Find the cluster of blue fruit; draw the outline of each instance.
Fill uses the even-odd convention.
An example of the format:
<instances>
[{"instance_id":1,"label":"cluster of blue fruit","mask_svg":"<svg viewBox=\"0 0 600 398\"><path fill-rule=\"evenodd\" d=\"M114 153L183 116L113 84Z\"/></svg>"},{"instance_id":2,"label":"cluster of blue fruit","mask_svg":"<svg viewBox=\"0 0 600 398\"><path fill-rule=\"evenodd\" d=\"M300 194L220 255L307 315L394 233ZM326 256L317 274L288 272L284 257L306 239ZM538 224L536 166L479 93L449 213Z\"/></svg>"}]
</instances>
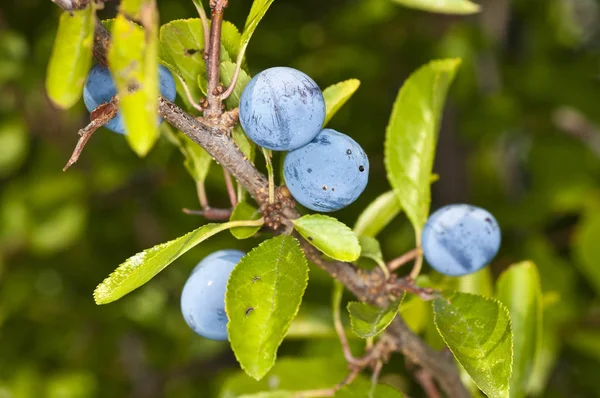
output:
<instances>
[{"instance_id":1,"label":"cluster of blue fruit","mask_svg":"<svg viewBox=\"0 0 600 398\"><path fill-rule=\"evenodd\" d=\"M367 156L358 143L348 136L331 129L323 129L326 115L325 99L319 87L309 76L295 69L284 67L275 67L264 71L255 76L244 89L239 105L240 122L248 137L261 147L277 151L288 151L284 161L284 178L290 192L297 202L310 209L321 212L329 212L338 210L347 206L355 201L365 189L368 181L369 163Z\"/></svg>"},{"instance_id":2,"label":"cluster of blue fruit","mask_svg":"<svg viewBox=\"0 0 600 398\"><path fill-rule=\"evenodd\" d=\"M240 101L240 122L249 138L259 145L270 150L288 151L284 163L284 177L289 190L296 200L307 208L323 213L338 210L354 202L364 190L368 182L369 160L359 144L346 135L330 129L323 129L326 112L323 94L315 82L302 72L290 68L278 67L266 70L255 76L245 88ZM500 229L494 217L484 209L460 204L443 207L430 216L423 230L421 238L423 254L429 264L440 273L452 276L461 276L478 271L492 260L499 250L501 239ZM225 310L225 293L229 275L245 254L237 250L220 250L206 257L196 266L185 284L181 298L181 308L185 321L198 335L217 340L226 340L228 319ZM110 100L117 92L108 69L98 64L90 72L84 91L84 101L89 112ZM159 72L161 94L172 101L176 98L175 82L170 72L161 65ZM123 135L125 131L121 115L117 114L105 127Z\"/></svg>"}]
</instances>

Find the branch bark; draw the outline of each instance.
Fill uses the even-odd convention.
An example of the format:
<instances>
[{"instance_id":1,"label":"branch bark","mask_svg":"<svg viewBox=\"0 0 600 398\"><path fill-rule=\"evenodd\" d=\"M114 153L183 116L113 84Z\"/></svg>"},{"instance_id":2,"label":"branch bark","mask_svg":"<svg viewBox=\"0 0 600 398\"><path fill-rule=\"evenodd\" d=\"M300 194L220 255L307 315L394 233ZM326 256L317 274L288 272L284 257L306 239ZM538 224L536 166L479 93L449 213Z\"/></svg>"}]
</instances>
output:
<instances>
[{"instance_id":1,"label":"branch bark","mask_svg":"<svg viewBox=\"0 0 600 398\"><path fill-rule=\"evenodd\" d=\"M268 206L268 182L266 177L244 156L230 136L231 124L226 117L196 119L167 99L159 97L159 113L161 117L202 147L243 186L262 208ZM459 375L452 359L442 353L435 351L409 329L398 316L382 337L394 342L395 350L402 353L414 363L428 370L449 397L462 398L471 396L460 381ZM319 251L296 233L293 234L299 241L308 259L316 264L342 283L362 301L381 306L389 303L390 282L378 268L368 272L357 268L351 264L337 261L324 261ZM99 21L96 28L96 38L94 42L94 55L99 62L106 62L106 54L110 44L110 34ZM293 201L288 201L291 205L284 205L279 213L288 220L300 217L300 213L293 207ZM226 6L227 1L214 0L213 17L220 6ZM286 190L279 188L278 198ZM402 288L402 283L393 286ZM217 25L213 19L212 26ZM219 17L222 18L222 8Z\"/></svg>"}]
</instances>

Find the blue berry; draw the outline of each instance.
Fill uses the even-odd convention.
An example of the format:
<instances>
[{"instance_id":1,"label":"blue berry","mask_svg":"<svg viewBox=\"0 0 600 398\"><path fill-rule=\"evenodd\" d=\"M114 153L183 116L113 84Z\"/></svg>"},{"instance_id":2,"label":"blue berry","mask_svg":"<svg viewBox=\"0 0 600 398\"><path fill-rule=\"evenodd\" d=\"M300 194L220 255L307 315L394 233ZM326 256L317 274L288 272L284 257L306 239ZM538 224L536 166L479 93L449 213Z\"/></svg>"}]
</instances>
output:
<instances>
[{"instance_id":1,"label":"blue berry","mask_svg":"<svg viewBox=\"0 0 600 398\"><path fill-rule=\"evenodd\" d=\"M324 129L307 145L288 153L284 162L284 177L288 188L292 195L300 204L315 211L328 212L339 210L354 202L366 188L368 182L369 164L367 156L358 143L348 136L331 129Z\"/></svg>"},{"instance_id":2,"label":"blue berry","mask_svg":"<svg viewBox=\"0 0 600 398\"><path fill-rule=\"evenodd\" d=\"M447 205L439 209L430 216L422 232L422 246L424 255L427 261L434 269L443 274L453 276L461 276L475 272L487 265L496 255L500 247L501 239L501 232L496 220L488 211L477 207L461 204Z\"/></svg>"},{"instance_id":3,"label":"blue berry","mask_svg":"<svg viewBox=\"0 0 600 398\"><path fill-rule=\"evenodd\" d=\"M225 298L226 288L230 273L245 254L238 250L220 250L204 258L194 269L186 282L181 295L181 310L186 323L198 334L204 337L215 340L227 340L227 326L228 320L225 310Z\"/></svg>"},{"instance_id":4,"label":"blue berry","mask_svg":"<svg viewBox=\"0 0 600 398\"><path fill-rule=\"evenodd\" d=\"M84 89L83 98L87 109L91 112L102 104L110 101L117 92L109 69L101 65L97 64L91 70L88 76ZM176 87L174 79L172 75L168 69L161 65L159 67L159 85L161 93L164 97L172 101L176 98ZM120 110L115 117L105 124L105 127L112 131L125 135L125 129ZM158 125L163 120L158 116Z\"/></svg>"},{"instance_id":5,"label":"blue berry","mask_svg":"<svg viewBox=\"0 0 600 398\"><path fill-rule=\"evenodd\" d=\"M250 139L260 146L268 149L280 151L290 151L301 147L309 143L321 130L325 119L326 110L324 97L319 87L309 76L295 69L284 67L274 67L266 70L256 75L248 84L243 91L240 101L239 109L241 125Z\"/></svg>"}]
</instances>

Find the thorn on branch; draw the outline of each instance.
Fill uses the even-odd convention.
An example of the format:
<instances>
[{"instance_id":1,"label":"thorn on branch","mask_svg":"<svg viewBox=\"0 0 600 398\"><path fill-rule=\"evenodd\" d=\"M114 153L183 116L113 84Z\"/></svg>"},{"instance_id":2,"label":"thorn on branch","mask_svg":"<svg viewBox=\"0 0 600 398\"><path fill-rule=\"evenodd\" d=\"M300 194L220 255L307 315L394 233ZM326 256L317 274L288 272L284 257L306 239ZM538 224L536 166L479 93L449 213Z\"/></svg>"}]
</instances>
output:
<instances>
[{"instance_id":1,"label":"thorn on branch","mask_svg":"<svg viewBox=\"0 0 600 398\"><path fill-rule=\"evenodd\" d=\"M77 162L85 146L95 131L114 118L117 114L119 101L118 96L115 95L109 102L99 105L90 115L91 122L85 127L78 132L80 138L69 160L63 169L64 172L75 163Z\"/></svg>"}]
</instances>

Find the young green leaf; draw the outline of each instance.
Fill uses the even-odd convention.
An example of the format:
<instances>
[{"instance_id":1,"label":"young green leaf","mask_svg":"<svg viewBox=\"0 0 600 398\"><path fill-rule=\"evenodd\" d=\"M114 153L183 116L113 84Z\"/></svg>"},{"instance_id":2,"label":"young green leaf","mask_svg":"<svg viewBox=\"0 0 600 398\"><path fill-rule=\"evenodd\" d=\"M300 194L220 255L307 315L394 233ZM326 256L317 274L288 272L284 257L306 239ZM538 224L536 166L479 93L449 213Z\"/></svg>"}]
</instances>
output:
<instances>
[{"instance_id":1,"label":"young green leaf","mask_svg":"<svg viewBox=\"0 0 600 398\"><path fill-rule=\"evenodd\" d=\"M247 18L243 32L240 39L239 50L236 60L237 65L241 67L246 49L252 36L258 25L270 7L274 0L254 0L251 9Z\"/></svg>"},{"instance_id":2,"label":"young green leaf","mask_svg":"<svg viewBox=\"0 0 600 398\"><path fill-rule=\"evenodd\" d=\"M158 16L155 0L128 0L121 3L120 12L115 19L112 27L113 41L108 54L112 74L119 96L119 107L125 127L127 140L134 151L142 157L148 153L158 139L157 121L159 88L158 77ZM130 18L140 18L142 7L144 11L144 26L141 30Z\"/></svg>"},{"instance_id":3,"label":"young green leaf","mask_svg":"<svg viewBox=\"0 0 600 398\"><path fill-rule=\"evenodd\" d=\"M207 224L181 237L146 250L131 257L123 263L94 290L94 297L96 304L105 304L115 301L146 283L179 257L201 242L224 230L239 226L258 225L260 222L233 222L218 224Z\"/></svg>"},{"instance_id":4,"label":"young green leaf","mask_svg":"<svg viewBox=\"0 0 600 398\"><path fill-rule=\"evenodd\" d=\"M401 209L400 203L393 191L388 191L375 199L359 216L354 227L354 232L360 236L369 236L374 237L377 235L400 213Z\"/></svg>"},{"instance_id":5,"label":"young green leaf","mask_svg":"<svg viewBox=\"0 0 600 398\"><path fill-rule=\"evenodd\" d=\"M360 257L355 263L358 267L370 270L376 265L380 267L386 267L381 250L380 244L378 240L372 237L366 236L359 236L359 241L361 248L361 252Z\"/></svg>"},{"instance_id":6,"label":"young green leaf","mask_svg":"<svg viewBox=\"0 0 600 398\"><path fill-rule=\"evenodd\" d=\"M258 209L251 205L246 202L240 202L235 208L230 218L230 221L255 220L261 219L262 215ZM260 230L261 226L256 226L254 227L244 227L232 228L230 231L235 238L239 239L245 239L249 238L253 236Z\"/></svg>"},{"instance_id":7,"label":"young green leaf","mask_svg":"<svg viewBox=\"0 0 600 398\"><path fill-rule=\"evenodd\" d=\"M325 126L331 119L351 97L360 86L360 81L356 79L349 79L328 87L322 92L325 99L326 107L326 116L324 124Z\"/></svg>"},{"instance_id":8,"label":"young green leaf","mask_svg":"<svg viewBox=\"0 0 600 398\"><path fill-rule=\"evenodd\" d=\"M360 337L365 338L369 338L374 337L386 329L396 316L402 301L402 297L385 308L376 307L365 303L357 302L352 302L348 303L348 310L350 315L351 325L353 332Z\"/></svg>"},{"instance_id":9,"label":"young green leaf","mask_svg":"<svg viewBox=\"0 0 600 398\"><path fill-rule=\"evenodd\" d=\"M58 29L49 63L46 81L46 89L49 97L53 103L62 108L70 108L80 99L86 79L92 63L92 48L94 36L95 16L95 7L91 4L84 9L77 11L63 13L60 18Z\"/></svg>"},{"instance_id":10,"label":"young green leaf","mask_svg":"<svg viewBox=\"0 0 600 398\"><path fill-rule=\"evenodd\" d=\"M229 97L225 101L227 105L230 109L236 108L239 104L240 99L243 91L245 87L251 79L251 78L244 70L240 70L236 83L236 85L233 91ZM220 64L221 77L222 81L225 87L229 87L233 79L234 73L235 75L236 65L232 62L224 62Z\"/></svg>"},{"instance_id":11,"label":"young green leaf","mask_svg":"<svg viewBox=\"0 0 600 398\"><path fill-rule=\"evenodd\" d=\"M457 58L430 62L411 75L400 90L394 106L386 134L385 149L385 162L388 179L403 209L412 223L419 242L422 228L427 220L431 199L430 187L436 142L446 95L460 62Z\"/></svg>"},{"instance_id":12,"label":"young green leaf","mask_svg":"<svg viewBox=\"0 0 600 398\"><path fill-rule=\"evenodd\" d=\"M264 242L247 254L231 273L226 291L226 310L229 319L228 330L231 346L239 363L249 376L259 380L269 371L275 362L277 350L299 308L308 280L308 265L298 241L290 236L279 236Z\"/></svg>"},{"instance_id":13,"label":"young green leaf","mask_svg":"<svg viewBox=\"0 0 600 398\"><path fill-rule=\"evenodd\" d=\"M351 229L336 219L325 215L316 214L314 215L307 215L292 221L296 230L315 247L328 256L339 261L354 261L359 258L361 249L358 239Z\"/></svg>"},{"instance_id":14,"label":"young green leaf","mask_svg":"<svg viewBox=\"0 0 600 398\"><path fill-rule=\"evenodd\" d=\"M450 14L458 14L463 15L476 13L480 11L480 6L468 0L392 0L395 2L408 7L435 13Z\"/></svg>"},{"instance_id":15,"label":"young green leaf","mask_svg":"<svg viewBox=\"0 0 600 398\"><path fill-rule=\"evenodd\" d=\"M528 262L523 262L512 266L501 275L497 283L497 297L508 309L511 317L513 334L513 349L514 353L513 368L510 384L511 397L524 397L533 367L542 339L542 295L539 274L535 264Z\"/></svg>"},{"instance_id":16,"label":"young green leaf","mask_svg":"<svg viewBox=\"0 0 600 398\"><path fill-rule=\"evenodd\" d=\"M161 62L175 66L188 87L192 97L197 101L202 94L198 83L198 77L206 75L206 64L203 58L205 44L202 24L200 19L194 18L195 19L175 20L170 22L162 26L160 30L161 55Z\"/></svg>"},{"instance_id":17,"label":"young green leaf","mask_svg":"<svg viewBox=\"0 0 600 398\"><path fill-rule=\"evenodd\" d=\"M368 258L378 263L382 263L384 262L380 244L378 240L372 237L368 236L360 236L359 241L361 248L361 252L360 257Z\"/></svg>"},{"instance_id":18,"label":"young green leaf","mask_svg":"<svg viewBox=\"0 0 600 398\"><path fill-rule=\"evenodd\" d=\"M466 370L480 389L490 397L495 398L504 398L509 396L509 386L512 369L513 353L512 343L513 339L511 327L510 316L505 306L497 300L481 296L464 293L455 292L433 302L434 322L441 336L458 361Z\"/></svg>"},{"instance_id":19,"label":"young green leaf","mask_svg":"<svg viewBox=\"0 0 600 398\"><path fill-rule=\"evenodd\" d=\"M249 140L245 133L239 124L234 127L232 131L232 137L238 146L240 150L246 157L252 163L254 163L256 152L256 144Z\"/></svg>"}]
</instances>

